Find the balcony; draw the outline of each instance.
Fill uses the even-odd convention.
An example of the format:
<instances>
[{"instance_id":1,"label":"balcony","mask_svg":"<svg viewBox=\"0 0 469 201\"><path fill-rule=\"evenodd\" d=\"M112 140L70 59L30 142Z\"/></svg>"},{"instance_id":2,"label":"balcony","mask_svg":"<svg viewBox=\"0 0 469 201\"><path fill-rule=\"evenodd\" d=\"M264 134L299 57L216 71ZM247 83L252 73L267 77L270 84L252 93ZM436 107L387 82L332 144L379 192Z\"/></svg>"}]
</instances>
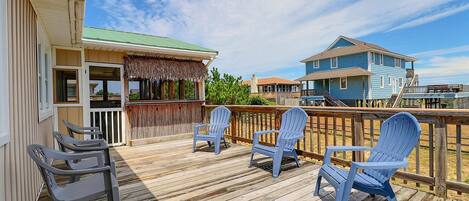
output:
<instances>
[{"instance_id":1,"label":"balcony","mask_svg":"<svg viewBox=\"0 0 469 201\"><path fill-rule=\"evenodd\" d=\"M303 160L299 169L294 164L284 165L280 177L272 179L271 172L272 164L270 159L258 155L254 158L258 164L248 169L250 149L247 145L233 144L228 148L223 148L219 156L214 155L212 149L200 142L197 152L191 153L192 139L172 141L134 147L117 147L111 152L117 164L117 171L120 188L121 200L252 200L334 200L334 192L332 187L327 187L327 183L323 183L324 189L318 198L312 195L320 165ZM394 186L398 200L408 200L414 198L433 198L431 194L400 186ZM351 200L365 200L369 195L358 191L352 191ZM49 200L45 190L39 201Z\"/></svg>"},{"instance_id":2,"label":"balcony","mask_svg":"<svg viewBox=\"0 0 469 201\"><path fill-rule=\"evenodd\" d=\"M375 146L378 140L381 122L391 115L404 110L404 109L302 107L308 113L308 120L305 131L305 137L297 143L296 148L301 157L301 166L297 169L293 163L284 163L279 178L271 178L272 160L259 155L254 156L256 162L252 169L248 167L250 148L254 131L260 130L279 129L281 114L289 108L285 106L227 106L232 112L230 128L224 134L231 143L227 149L223 147L220 155L213 155L213 149L202 142L198 143L198 152L192 153L192 139L184 139L132 147L128 146L114 147L111 152L117 164L117 172L122 200L320 200L334 200L334 189L325 183L319 197L312 196L320 164L326 147L338 145ZM469 192L469 174L467 166L463 161L467 161L469 152L468 127L469 110L415 109L405 109L418 119L422 127L422 132L419 144L409 157L409 166L397 172L392 181L398 200L436 200L446 196L456 199L466 198ZM365 161L368 155L356 151L355 153L338 153L334 155L333 162L346 167L353 161ZM353 190L350 200L373 200L368 194ZM261 137L260 142L267 145L274 145L276 136L272 134ZM203 120L207 121L209 113L215 106L203 106ZM40 200L48 200L45 189ZM378 196L374 199L384 199Z\"/></svg>"}]
</instances>

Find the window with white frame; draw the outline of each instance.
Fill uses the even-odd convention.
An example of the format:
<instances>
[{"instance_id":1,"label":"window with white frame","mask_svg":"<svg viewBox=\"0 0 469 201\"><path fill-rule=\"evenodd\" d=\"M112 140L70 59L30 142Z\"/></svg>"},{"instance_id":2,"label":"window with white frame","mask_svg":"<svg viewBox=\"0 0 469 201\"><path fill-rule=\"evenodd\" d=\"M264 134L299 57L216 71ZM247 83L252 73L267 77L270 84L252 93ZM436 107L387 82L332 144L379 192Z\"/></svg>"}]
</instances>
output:
<instances>
[{"instance_id":1,"label":"window with white frame","mask_svg":"<svg viewBox=\"0 0 469 201\"><path fill-rule=\"evenodd\" d=\"M373 52L371 52L371 62L372 64L376 64L375 53Z\"/></svg>"},{"instance_id":2,"label":"window with white frame","mask_svg":"<svg viewBox=\"0 0 469 201\"><path fill-rule=\"evenodd\" d=\"M6 13L7 15L6 5L6 1L0 1L0 73L0 94L3 94L0 97L0 147L5 144L9 142L9 100L10 96L9 95L8 84L9 80L8 75L8 66L7 35L7 20ZM0 178L0 182L4 182L2 178ZM0 197L2 196L1 193L2 188L0 191Z\"/></svg>"},{"instance_id":3,"label":"window with white frame","mask_svg":"<svg viewBox=\"0 0 469 201\"><path fill-rule=\"evenodd\" d=\"M337 68L338 66L338 57L335 57L331 58L331 62L330 60L331 64L331 68Z\"/></svg>"},{"instance_id":4,"label":"window with white frame","mask_svg":"<svg viewBox=\"0 0 469 201\"><path fill-rule=\"evenodd\" d=\"M313 63L313 68L319 68L319 60L314 60Z\"/></svg>"},{"instance_id":5,"label":"window with white frame","mask_svg":"<svg viewBox=\"0 0 469 201\"><path fill-rule=\"evenodd\" d=\"M394 65L395 67L399 67L400 69L401 65L401 59L395 58L394 61Z\"/></svg>"},{"instance_id":6,"label":"window with white frame","mask_svg":"<svg viewBox=\"0 0 469 201\"><path fill-rule=\"evenodd\" d=\"M400 76L398 83L399 81L399 87L402 88L404 84L404 79L401 77Z\"/></svg>"},{"instance_id":7,"label":"window with white frame","mask_svg":"<svg viewBox=\"0 0 469 201\"><path fill-rule=\"evenodd\" d=\"M384 55L382 54L380 54L380 65L383 65L384 63Z\"/></svg>"},{"instance_id":8,"label":"window with white frame","mask_svg":"<svg viewBox=\"0 0 469 201\"><path fill-rule=\"evenodd\" d=\"M390 76L388 76L388 85L391 86L392 86L392 77Z\"/></svg>"},{"instance_id":9,"label":"window with white frame","mask_svg":"<svg viewBox=\"0 0 469 201\"><path fill-rule=\"evenodd\" d=\"M52 103L51 98L52 100L51 91L52 87L51 80L51 56L50 45L44 30L38 21L37 44L37 59L38 93L38 102L39 118L39 122L51 116L53 112L52 109Z\"/></svg>"},{"instance_id":10,"label":"window with white frame","mask_svg":"<svg viewBox=\"0 0 469 201\"><path fill-rule=\"evenodd\" d=\"M385 84L385 80L384 76L380 76L380 88L384 88Z\"/></svg>"},{"instance_id":11,"label":"window with white frame","mask_svg":"<svg viewBox=\"0 0 469 201\"><path fill-rule=\"evenodd\" d=\"M347 77L341 77L340 80L340 89L343 90L347 89Z\"/></svg>"}]
</instances>

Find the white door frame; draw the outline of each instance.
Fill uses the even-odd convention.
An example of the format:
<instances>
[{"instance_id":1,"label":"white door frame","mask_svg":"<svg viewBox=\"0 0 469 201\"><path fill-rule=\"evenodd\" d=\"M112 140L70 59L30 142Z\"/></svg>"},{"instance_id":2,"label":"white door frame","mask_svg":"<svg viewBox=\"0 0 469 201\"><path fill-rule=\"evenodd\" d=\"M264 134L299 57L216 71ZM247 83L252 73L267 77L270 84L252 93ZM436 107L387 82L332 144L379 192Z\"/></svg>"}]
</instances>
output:
<instances>
[{"instance_id":1,"label":"white door frame","mask_svg":"<svg viewBox=\"0 0 469 201\"><path fill-rule=\"evenodd\" d=\"M94 62L85 62L85 66L83 69L83 74L82 78L83 82L83 91L82 96L83 104L84 126L86 127L90 126L90 96L89 91L89 67L91 66L104 67L115 68L119 68L120 70L121 92L121 109L124 109L125 97L124 90L124 80L123 65L121 64L102 63ZM125 115L123 111L121 116L122 128L122 135L124 138L125 134ZM91 136L84 136L89 138Z\"/></svg>"}]
</instances>

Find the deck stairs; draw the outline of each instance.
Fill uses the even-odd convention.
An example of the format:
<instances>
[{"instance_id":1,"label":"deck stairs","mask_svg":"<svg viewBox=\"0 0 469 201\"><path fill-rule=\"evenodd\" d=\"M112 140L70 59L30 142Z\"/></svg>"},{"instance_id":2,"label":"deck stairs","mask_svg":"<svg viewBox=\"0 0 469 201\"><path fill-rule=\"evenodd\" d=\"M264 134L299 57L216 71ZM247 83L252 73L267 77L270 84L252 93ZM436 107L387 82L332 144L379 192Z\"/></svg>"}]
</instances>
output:
<instances>
[{"instance_id":1,"label":"deck stairs","mask_svg":"<svg viewBox=\"0 0 469 201\"><path fill-rule=\"evenodd\" d=\"M387 105L388 108L397 108L399 107L402 100L402 97L404 93L405 93L407 88L411 86L415 86L418 81L418 76L419 75L415 74L414 75L411 79L407 79L405 84L403 88L402 87L398 94L393 94L390 99Z\"/></svg>"},{"instance_id":2,"label":"deck stairs","mask_svg":"<svg viewBox=\"0 0 469 201\"><path fill-rule=\"evenodd\" d=\"M322 96L324 96L325 102L329 105L339 107L348 107L348 105L347 105L338 99L334 97L327 93L326 93Z\"/></svg>"}]
</instances>

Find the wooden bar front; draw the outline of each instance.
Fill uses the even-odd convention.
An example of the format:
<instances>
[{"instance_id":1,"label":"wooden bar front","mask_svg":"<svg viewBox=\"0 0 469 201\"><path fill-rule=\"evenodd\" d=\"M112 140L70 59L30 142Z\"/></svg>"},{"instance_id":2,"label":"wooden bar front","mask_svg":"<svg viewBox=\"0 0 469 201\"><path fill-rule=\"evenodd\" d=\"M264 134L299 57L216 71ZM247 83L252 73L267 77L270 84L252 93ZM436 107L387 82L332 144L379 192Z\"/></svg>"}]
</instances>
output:
<instances>
[{"instance_id":1,"label":"wooden bar front","mask_svg":"<svg viewBox=\"0 0 469 201\"><path fill-rule=\"evenodd\" d=\"M166 136L180 134L191 133L193 130L193 123L198 123L202 122L202 105L204 101L195 100L193 101L162 101L158 102L148 101L131 102L126 104L126 111L128 118L130 127L128 129L131 140Z\"/></svg>"}]
</instances>

